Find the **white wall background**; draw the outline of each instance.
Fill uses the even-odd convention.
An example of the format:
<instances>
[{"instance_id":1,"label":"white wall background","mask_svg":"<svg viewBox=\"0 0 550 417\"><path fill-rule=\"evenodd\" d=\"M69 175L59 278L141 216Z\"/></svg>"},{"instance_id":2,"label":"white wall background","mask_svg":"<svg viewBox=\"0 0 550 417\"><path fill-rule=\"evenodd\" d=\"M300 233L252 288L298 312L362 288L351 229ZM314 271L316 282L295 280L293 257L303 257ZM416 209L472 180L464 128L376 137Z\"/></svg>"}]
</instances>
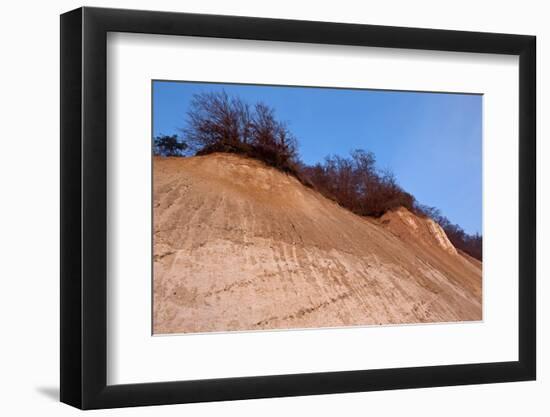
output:
<instances>
[{"instance_id":1,"label":"white wall background","mask_svg":"<svg viewBox=\"0 0 550 417\"><path fill-rule=\"evenodd\" d=\"M79 1L61 0L54 3L33 1L4 3L0 27L2 56L0 100L1 129L0 177L2 196L0 207L0 281L1 285L0 312L2 339L0 346L0 409L2 415L31 415L35 413L64 416L77 414L76 410L57 402L58 391L59 229L59 14L82 5ZM277 0L269 2L249 0L205 0L190 2L159 0L89 1L85 5L303 19L420 27L533 34L538 36L538 159L539 261L538 310L539 352L538 381L534 382L291 398L99 411L93 415L165 416L186 414L201 416L226 415L406 415L411 416L520 415L541 416L549 414L550 364L546 354L549 350L550 328L546 323L550 308L544 301L550 296L550 286L546 279L550 273L550 264L545 256L550 249L550 222L540 214L550 211L550 191L543 187L550 178L550 165L542 166L550 157L550 148L542 139L548 135L548 123L543 118L550 85L544 73L549 74L550 34L544 2L532 0L516 1L475 1L445 2L428 0L379 2Z\"/></svg>"}]
</instances>

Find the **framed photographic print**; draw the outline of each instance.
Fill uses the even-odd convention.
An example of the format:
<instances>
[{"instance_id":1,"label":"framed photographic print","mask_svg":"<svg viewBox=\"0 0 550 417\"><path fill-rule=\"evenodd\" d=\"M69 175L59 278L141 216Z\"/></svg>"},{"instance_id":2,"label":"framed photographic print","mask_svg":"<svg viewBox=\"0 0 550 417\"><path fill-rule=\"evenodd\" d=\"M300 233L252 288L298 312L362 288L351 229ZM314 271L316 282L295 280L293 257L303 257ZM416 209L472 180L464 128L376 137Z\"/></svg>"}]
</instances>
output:
<instances>
[{"instance_id":1,"label":"framed photographic print","mask_svg":"<svg viewBox=\"0 0 550 417\"><path fill-rule=\"evenodd\" d=\"M61 15L61 401L85 409L534 380L536 373L535 37L529 36L226 16L91 8L82 8Z\"/></svg>"}]
</instances>

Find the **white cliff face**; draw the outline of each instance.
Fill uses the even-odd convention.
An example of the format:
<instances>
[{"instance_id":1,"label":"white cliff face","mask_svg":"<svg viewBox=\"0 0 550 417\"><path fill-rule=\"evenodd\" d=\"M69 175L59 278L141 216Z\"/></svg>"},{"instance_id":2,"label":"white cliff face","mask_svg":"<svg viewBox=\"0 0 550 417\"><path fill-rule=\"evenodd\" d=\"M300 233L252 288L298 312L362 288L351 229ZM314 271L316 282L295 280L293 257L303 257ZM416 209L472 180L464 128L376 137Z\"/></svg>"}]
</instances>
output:
<instances>
[{"instance_id":1,"label":"white cliff face","mask_svg":"<svg viewBox=\"0 0 550 417\"><path fill-rule=\"evenodd\" d=\"M441 248L454 255L457 255L458 253L456 249L452 243L451 243L446 234L440 225L436 223L433 219L430 218L425 220L429 227L432 234L438 243Z\"/></svg>"},{"instance_id":2,"label":"white cliff face","mask_svg":"<svg viewBox=\"0 0 550 417\"><path fill-rule=\"evenodd\" d=\"M396 210L387 213L381 218L382 222L386 227L406 240L429 245L435 245L452 255L458 255L458 251L450 241L441 226L432 219L417 216L401 206Z\"/></svg>"},{"instance_id":3,"label":"white cliff face","mask_svg":"<svg viewBox=\"0 0 550 417\"><path fill-rule=\"evenodd\" d=\"M405 209L400 209L396 211L396 212L401 219L410 226L411 226L414 231L418 231L418 225L416 216L412 216L414 215Z\"/></svg>"}]
</instances>

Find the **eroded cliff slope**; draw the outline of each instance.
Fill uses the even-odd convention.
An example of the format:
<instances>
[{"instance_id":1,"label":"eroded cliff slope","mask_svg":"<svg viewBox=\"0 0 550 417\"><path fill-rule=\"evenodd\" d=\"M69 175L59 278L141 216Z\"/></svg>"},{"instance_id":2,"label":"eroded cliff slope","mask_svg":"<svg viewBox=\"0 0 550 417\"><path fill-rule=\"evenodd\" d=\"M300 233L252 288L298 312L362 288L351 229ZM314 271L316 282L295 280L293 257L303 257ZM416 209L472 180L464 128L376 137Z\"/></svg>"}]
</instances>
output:
<instances>
[{"instance_id":1,"label":"eroded cliff slope","mask_svg":"<svg viewBox=\"0 0 550 417\"><path fill-rule=\"evenodd\" d=\"M153 320L155 333L174 333L344 326L481 320L481 264L472 262L454 248L438 225L430 219L421 218L403 209L388 213L380 219L362 218L341 207L289 176L256 160L231 154L217 154L187 158L154 158L154 292Z\"/></svg>"}]
</instances>

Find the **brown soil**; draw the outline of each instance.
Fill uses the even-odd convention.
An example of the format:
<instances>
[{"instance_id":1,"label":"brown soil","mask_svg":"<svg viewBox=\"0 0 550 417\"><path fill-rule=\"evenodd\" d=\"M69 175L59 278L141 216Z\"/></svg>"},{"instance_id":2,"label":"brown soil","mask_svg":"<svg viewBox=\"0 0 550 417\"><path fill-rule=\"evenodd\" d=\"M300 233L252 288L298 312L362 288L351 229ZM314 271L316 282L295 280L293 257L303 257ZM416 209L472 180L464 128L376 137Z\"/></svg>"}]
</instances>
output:
<instances>
[{"instance_id":1,"label":"brown soil","mask_svg":"<svg viewBox=\"0 0 550 417\"><path fill-rule=\"evenodd\" d=\"M455 250L439 226L431 220L418 217L404 209L388 213L379 220L359 217L303 185L294 178L253 159L230 154L213 154L191 158L154 158L154 334L171 333L349 326L361 325L482 320L481 289L481 263Z\"/></svg>"}]
</instances>

